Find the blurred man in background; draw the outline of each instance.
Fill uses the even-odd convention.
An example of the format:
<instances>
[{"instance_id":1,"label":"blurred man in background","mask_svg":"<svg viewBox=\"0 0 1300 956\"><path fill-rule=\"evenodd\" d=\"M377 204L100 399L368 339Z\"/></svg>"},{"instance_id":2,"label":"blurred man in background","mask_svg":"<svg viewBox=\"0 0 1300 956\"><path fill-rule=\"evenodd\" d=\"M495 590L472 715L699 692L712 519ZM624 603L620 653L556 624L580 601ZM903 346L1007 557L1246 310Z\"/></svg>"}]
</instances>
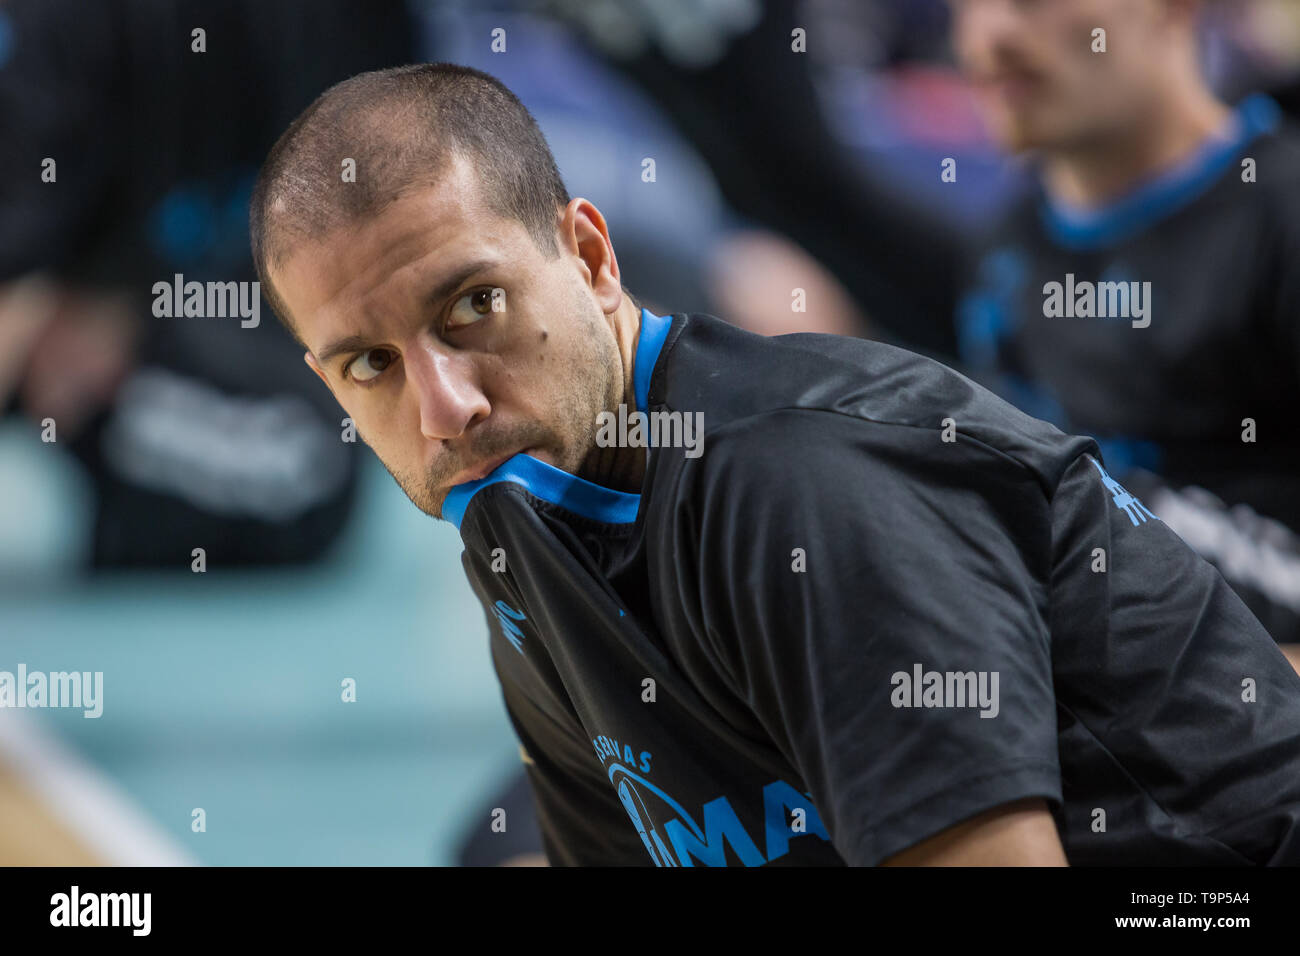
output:
<instances>
[{"instance_id":1,"label":"blurred man in background","mask_svg":"<svg viewBox=\"0 0 1300 956\"><path fill-rule=\"evenodd\" d=\"M1300 373L1300 138L1271 99L1254 94L1233 110L1214 95L1204 79L1198 27L1203 4L1192 0L951 0L953 48L983 104L993 134L1006 149L1037 159L1038 184L989 236L957 315L961 359L970 373L1033 415L1099 439L1110 472L1219 569L1280 643L1300 640L1300 435L1293 418Z\"/></svg>"}]
</instances>

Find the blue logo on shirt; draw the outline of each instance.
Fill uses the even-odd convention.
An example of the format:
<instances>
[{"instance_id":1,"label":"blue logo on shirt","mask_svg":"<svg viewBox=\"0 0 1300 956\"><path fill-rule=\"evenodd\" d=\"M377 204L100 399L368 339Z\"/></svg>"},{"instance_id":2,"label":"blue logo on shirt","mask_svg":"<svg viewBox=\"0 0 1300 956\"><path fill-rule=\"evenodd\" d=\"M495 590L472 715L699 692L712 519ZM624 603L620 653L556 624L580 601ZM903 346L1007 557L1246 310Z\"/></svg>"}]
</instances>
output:
<instances>
[{"instance_id":1,"label":"blue logo on shirt","mask_svg":"<svg viewBox=\"0 0 1300 956\"><path fill-rule=\"evenodd\" d=\"M1100 474L1104 485L1112 495L1115 505L1127 515L1134 526L1144 523L1148 517L1156 520L1160 520L1136 498L1110 476L1102 466L1094 458L1088 458Z\"/></svg>"},{"instance_id":2,"label":"blue logo on shirt","mask_svg":"<svg viewBox=\"0 0 1300 956\"><path fill-rule=\"evenodd\" d=\"M503 634L519 652L523 654L522 645L524 634L515 622L525 620L525 615L521 612L513 609L503 601L499 600L494 605L493 610L501 625Z\"/></svg>"},{"instance_id":3,"label":"blue logo on shirt","mask_svg":"<svg viewBox=\"0 0 1300 956\"><path fill-rule=\"evenodd\" d=\"M762 788L764 815L763 848L747 831L726 795L703 804L701 824L684 807L648 778L651 754L643 750L637 758L630 746L602 735L593 739L596 752L606 770L617 795L654 864L661 867L692 867L698 861L712 867L728 866L726 847L747 867L761 866L788 853L793 838L815 834L826 842L830 840L809 794L800 793L784 780L775 780ZM798 827L790 825L791 812L801 821Z\"/></svg>"},{"instance_id":4,"label":"blue logo on shirt","mask_svg":"<svg viewBox=\"0 0 1300 956\"><path fill-rule=\"evenodd\" d=\"M747 831L726 795L712 800L702 806L703 823L697 823L682 806L643 776L612 762L607 769L619 799L630 818L655 865L693 867L697 861L711 867L727 867L726 846L746 868L760 866L787 854L793 837L816 835L826 842L830 839L810 798L782 780L776 780L763 787L765 852ZM794 829L787 818L790 810L797 810L803 821L801 829Z\"/></svg>"}]
</instances>

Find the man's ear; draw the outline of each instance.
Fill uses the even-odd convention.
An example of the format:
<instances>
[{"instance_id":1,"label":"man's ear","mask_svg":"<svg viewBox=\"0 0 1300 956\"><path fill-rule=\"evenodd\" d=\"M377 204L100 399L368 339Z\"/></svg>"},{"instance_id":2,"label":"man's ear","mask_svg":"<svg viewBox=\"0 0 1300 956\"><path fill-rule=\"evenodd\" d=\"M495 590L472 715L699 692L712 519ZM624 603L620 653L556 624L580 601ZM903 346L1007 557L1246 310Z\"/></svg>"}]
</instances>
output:
<instances>
[{"instance_id":1,"label":"man's ear","mask_svg":"<svg viewBox=\"0 0 1300 956\"><path fill-rule=\"evenodd\" d=\"M600 211L590 201L576 196L566 206L560 224L561 241L581 259L587 273L586 278L603 312L609 314L616 310L623 300L619 269L607 225Z\"/></svg>"},{"instance_id":2,"label":"man's ear","mask_svg":"<svg viewBox=\"0 0 1300 956\"><path fill-rule=\"evenodd\" d=\"M315 373L326 385L333 394L333 388L331 382L310 351L304 351L304 360Z\"/></svg>"}]
</instances>

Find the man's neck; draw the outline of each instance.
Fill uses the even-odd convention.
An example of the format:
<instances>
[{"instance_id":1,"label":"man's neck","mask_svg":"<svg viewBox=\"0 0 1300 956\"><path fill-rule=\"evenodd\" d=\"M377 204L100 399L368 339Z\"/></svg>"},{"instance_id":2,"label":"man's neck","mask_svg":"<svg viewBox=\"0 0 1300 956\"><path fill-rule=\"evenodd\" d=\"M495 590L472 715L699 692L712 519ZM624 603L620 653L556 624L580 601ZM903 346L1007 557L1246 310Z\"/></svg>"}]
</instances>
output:
<instances>
[{"instance_id":1,"label":"man's neck","mask_svg":"<svg viewBox=\"0 0 1300 956\"><path fill-rule=\"evenodd\" d=\"M1112 136L1046 154L1043 169L1044 186L1053 199L1067 206L1089 209L1104 205L1122 196L1141 183L1173 168L1191 156L1210 138L1223 135L1233 112L1206 91L1201 91L1151 111L1149 120Z\"/></svg>"},{"instance_id":2,"label":"man's neck","mask_svg":"<svg viewBox=\"0 0 1300 956\"><path fill-rule=\"evenodd\" d=\"M580 469L580 476L595 483L617 490L638 493L643 483L647 458L645 447L615 447L593 448ZM615 335L622 371L622 387L619 401L625 405L628 413L636 410L635 379L635 362L641 327L641 312L626 294L613 318ZM617 402L614 407L606 410L617 414Z\"/></svg>"}]
</instances>

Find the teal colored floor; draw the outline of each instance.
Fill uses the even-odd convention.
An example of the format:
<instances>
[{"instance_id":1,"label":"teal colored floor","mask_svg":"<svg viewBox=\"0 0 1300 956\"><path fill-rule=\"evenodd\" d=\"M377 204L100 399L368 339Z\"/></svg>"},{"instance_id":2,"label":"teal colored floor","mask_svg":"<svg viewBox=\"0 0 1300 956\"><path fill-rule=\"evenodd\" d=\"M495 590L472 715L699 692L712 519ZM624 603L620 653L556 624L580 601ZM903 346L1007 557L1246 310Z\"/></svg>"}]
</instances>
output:
<instances>
[{"instance_id":1,"label":"teal colored floor","mask_svg":"<svg viewBox=\"0 0 1300 956\"><path fill-rule=\"evenodd\" d=\"M84 539L85 491L62 453L31 440L32 429L11 421L0 430L0 670L103 671L104 716L86 720L78 710L27 710L118 785L156 825L201 863L215 865L452 865L456 844L492 794L520 764L488 656L485 618L460 568L461 543L455 528L419 513L367 451L360 498L350 526L326 563L308 570L161 574L125 572L77 583L58 570ZM207 832L191 833L191 810L206 810ZM341 681L355 678L357 702L341 702Z\"/></svg>"}]
</instances>

